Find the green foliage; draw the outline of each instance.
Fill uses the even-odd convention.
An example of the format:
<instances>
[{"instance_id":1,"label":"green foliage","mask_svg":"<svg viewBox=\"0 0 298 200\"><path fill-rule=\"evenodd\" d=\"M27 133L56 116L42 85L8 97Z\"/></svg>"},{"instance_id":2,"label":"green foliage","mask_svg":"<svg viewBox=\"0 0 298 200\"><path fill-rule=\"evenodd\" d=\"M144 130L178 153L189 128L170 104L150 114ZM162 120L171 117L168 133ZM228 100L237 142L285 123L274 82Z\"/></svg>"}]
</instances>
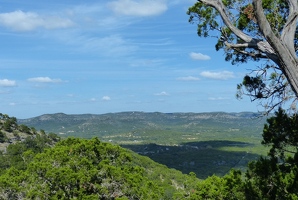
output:
<instances>
[{"instance_id":1,"label":"green foliage","mask_svg":"<svg viewBox=\"0 0 298 200\"><path fill-rule=\"evenodd\" d=\"M173 178L181 176L181 180L185 181L191 179L195 182L196 178L185 175L174 175L178 172L169 171L163 166L156 164L144 157L140 156L114 145L103 143L96 138L89 140L85 140L73 138L69 138L56 144L55 147L47 149L43 152L38 154L33 157L25 170L18 170L14 168L10 168L5 174L0 177L0 195L7 197L13 195L29 199L73 199L75 198L82 199L159 199L165 197L164 199L172 199L176 192L187 195L186 190L175 188L180 184L178 179L175 185L162 183L172 181L168 179L171 175ZM27 152L23 155L27 158L33 156L32 152ZM146 160L141 166L136 164L144 159ZM159 176L156 180L157 174L162 177L162 182ZM9 179L12 174L15 178ZM168 187L163 187L168 184Z\"/></svg>"},{"instance_id":2,"label":"green foliage","mask_svg":"<svg viewBox=\"0 0 298 200\"><path fill-rule=\"evenodd\" d=\"M44 149L49 147L55 143L52 139L46 135L40 135L38 134L34 136L36 137L31 136L26 138L21 142L17 142L13 144L11 144L6 148L6 152L4 153L1 152L0 157L0 174L5 172L5 170L11 167L14 167L15 169L24 170L26 169L28 164L30 163L35 154L42 152Z\"/></svg>"},{"instance_id":3,"label":"green foliage","mask_svg":"<svg viewBox=\"0 0 298 200\"><path fill-rule=\"evenodd\" d=\"M31 129L25 125L21 124L23 125L19 125L18 130L19 128L19 131L29 134L31 134Z\"/></svg>"},{"instance_id":4,"label":"green foliage","mask_svg":"<svg viewBox=\"0 0 298 200\"><path fill-rule=\"evenodd\" d=\"M3 129L8 132L11 132L16 129L17 125L17 121L16 118L12 117L13 118L8 118L6 119L5 117L5 120L3 124Z\"/></svg>"},{"instance_id":5,"label":"green foliage","mask_svg":"<svg viewBox=\"0 0 298 200\"><path fill-rule=\"evenodd\" d=\"M25 145L22 143L15 143L17 144L12 144L7 147L6 152L6 153L2 155L5 159L7 161L6 168L13 166L17 169L22 169L22 170L26 168L26 165L22 157L22 154L27 150Z\"/></svg>"},{"instance_id":6,"label":"green foliage","mask_svg":"<svg viewBox=\"0 0 298 200\"><path fill-rule=\"evenodd\" d=\"M231 169L230 173L221 178L222 177L214 176L216 175L211 176L204 180L199 182L197 186L190 196L190 199L203 200L203 199L218 200L234 200L245 199L244 196L245 198L243 191L243 183L240 171L232 170Z\"/></svg>"},{"instance_id":7,"label":"green foliage","mask_svg":"<svg viewBox=\"0 0 298 200\"><path fill-rule=\"evenodd\" d=\"M198 23L197 35L198 34L201 38L201 36L206 37L210 36L210 30L218 29L219 28L219 24L217 22L216 18L218 15L218 14L215 10L208 6L206 6L202 3L201 2L197 2L194 7L189 8L188 14L192 14L190 17L189 22L193 22L197 17L199 21L200 19L200 23Z\"/></svg>"},{"instance_id":8,"label":"green foliage","mask_svg":"<svg viewBox=\"0 0 298 200\"><path fill-rule=\"evenodd\" d=\"M242 83L237 85L237 92L236 97L241 99L243 95L251 96L250 97L252 101L258 100L267 99L267 102L263 103L263 107L267 110L267 113L279 106L284 102L290 99L293 91L289 90L289 86L285 77L281 74L274 71L271 73L266 72L271 66L267 66L265 70L256 76L252 76L246 75L243 79ZM271 74L267 77L266 73Z\"/></svg>"},{"instance_id":9,"label":"green foliage","mask_svg":"<svg viewBox=\"0 0 298 200\"><path fill-rule=\"evenodd\" d=\"M0 143L6 142L7 141L7 137L5 133L0 130Z\"/></svg>"},{"instance_id":10,"label":"green foliage","mask_svg":"<svg viewBox=\"0 0 298 200\"><path fill-rule=\"evenodd\" d=\"M241 42L237 35L233 33L221 22L221 18L218 12L212 7L205 4L199 1L188 9L187 13L189 16L189 22L197 24L197 33L199 37L217 37L218 39L216 46L217 50L221 49L225 51L226 55L226 60L230 61L234 64L246 62L250 59L257 60L261 58L257 54L251 47L251 49L247 48L248 53L244 53L239 49L226 48L223 44L224 41L231 43ZM253 37L262 35L256 22L253 7L250 1L230 0L223 0L224 9L232 23L240 30ZM286 21L289 10L287 3L282 0L273 1L267 0L263 2L264 13L268 20L271 27L276 34L279 35Z\"/></svg>"},{"instance_id":11,"label":"green foliage","mask_svg":"<svg viewBox=\"0 0 298 200\"><path fill-rule=\"evenodd\" d=\"M291 160L291 165L284 165L278 162L278 160L271 157L272 158L262 158L257 161L251 163L248 171L246 175L247 179L245 183L245 192L247 197L258 199L297 199L298 189L298 183L297 178L298 176L297 159L294 164Z\"/></svg>"},{"instance_id":12,"label":"green foliage","mask_svg":"<svg viewBox=\"0 0 298 200\"><path fill-rule=\"evenodd\" d=\"M263 81L261 76L253 77L249 77L251 76L246 75L243 80L242 84L241 84L237 86L238 90L243 86L244 86L246 90L250 93L254 93L253 95L257 98L262 98L264 97L263 92L266 87L266 85Z\"/></svg>"},{"instance_id":13,"label":"green foliage","mask_svg":"<svg viewBox=\"0 0 298 200\"><path fill-rule=\"evenodd\" d=\"M57 134L53 133L49 133L48 136L49 139L55 142L61 141L60 140L60 138ZM43 136L45 134L43 130L42 133Z\"/></svg>"},{"instance_id":14,"label":"green foliage","mask_svg":"<svg viewBox=\"0 0 298 200\"><path fill-rule=\"evenodd\" d=\"M266 145L271 145L270 154L273 157L277 157L283 160L286 158L285 152L286 153L296 154L297 153L298 143L298 117L296 114L290 117L286 114L284 110L280 109L275 113L275 117L270 118L267 120L268 124L265 124L263 132L263 139L262 143Z\"/></svg>"},{"instance_id":15,"label":"green foliage","mask_svg":"<svg viewBox=\"0 0 298 200\"><path fill-rule=\"evenodd\" d=\"M276 112L274 117L268 119L268 124L265 124L263 134L263 141L262 143L271 147L267 158L261 158L254 162L250 163L248 171L246 175L247 179L245 185L247 197L259 197L255 199L297 199L298 189L298 144L297 146L298 139L297 134L298 130L297 115L289 116L281 108Z\"/></svg>"}]
</instances>

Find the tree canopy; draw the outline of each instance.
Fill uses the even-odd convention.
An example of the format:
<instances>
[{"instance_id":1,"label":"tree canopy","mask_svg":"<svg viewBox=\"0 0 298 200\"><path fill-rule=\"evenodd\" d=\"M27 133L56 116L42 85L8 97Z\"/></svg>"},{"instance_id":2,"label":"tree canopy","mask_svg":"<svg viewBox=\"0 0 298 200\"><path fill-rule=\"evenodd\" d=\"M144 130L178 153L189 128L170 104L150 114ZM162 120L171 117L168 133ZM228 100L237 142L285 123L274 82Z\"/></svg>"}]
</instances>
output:
<instances>
[{"instance_id":1,"label":"tree canopy","mask_svg":"<svg viewBox=\"0 0 298 200\"><path fill-rule=\"evenodd\" d=\"M242 83L238 84L238 88L237 97L241 98L243 94L250 96L252 100L261 100L260 102L268 112L282 105L290 100L292 104L291 108L295 109L296 102L298 95L298 60L297 56L298 38L297 28L298 10L298 4L296 0L251 0L247 1L235 0L199 0L188 10L189 20L192 23L197 23L197 34L201 37L217 37L217 41L215 45L216 50L224 50L226 60L236 64L252 61L262 61L256 69L252 70L252 73L245 76Z\"/></svg>"}]
</instances>

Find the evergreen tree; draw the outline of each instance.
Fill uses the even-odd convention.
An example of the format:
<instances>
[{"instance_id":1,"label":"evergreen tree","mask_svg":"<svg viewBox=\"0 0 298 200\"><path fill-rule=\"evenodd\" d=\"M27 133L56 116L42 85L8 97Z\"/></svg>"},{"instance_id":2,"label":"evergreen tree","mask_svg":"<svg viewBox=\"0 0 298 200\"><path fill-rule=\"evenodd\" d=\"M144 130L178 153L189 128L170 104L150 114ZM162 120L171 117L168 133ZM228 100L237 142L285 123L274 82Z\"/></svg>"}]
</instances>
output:
<instances>
[{"instance_id":1,"label":"evergreen tree","mask_svg":"<svg viewBox=\"0 0 298 200\"><path fill-rule=\"evenodd\" d=\"M234 64L243 63L250 61L264 61L251 74L245 76L243 82L238 85L238 97L241 98L243 94L249 95L252 100L259 100L268 112L280 106L285 102L292 99L295 107L298 94L298 61L297 54L298 36L297 32L298 4L296 0L255 0L251 1L231 0L198 0L194 6L190 7L187 13L190 16L189 21L193 23L197 23L197 34L201 37L216 37L217 41L215 45L216 50L223 50L226 56L226 61L230 61Z\"/></svg>"}]
</instances>

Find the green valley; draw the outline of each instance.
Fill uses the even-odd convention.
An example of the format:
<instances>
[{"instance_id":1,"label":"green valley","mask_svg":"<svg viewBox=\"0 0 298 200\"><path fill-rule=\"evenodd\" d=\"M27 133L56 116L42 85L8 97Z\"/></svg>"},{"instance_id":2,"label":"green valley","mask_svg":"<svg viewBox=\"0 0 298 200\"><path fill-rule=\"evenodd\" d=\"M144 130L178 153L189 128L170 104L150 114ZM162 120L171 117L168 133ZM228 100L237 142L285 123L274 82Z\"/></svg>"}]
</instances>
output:
<instances>
[{"instance_id":1,"label":"green valley","mask_svg":"<svg viewBox=\"0 0 298 200\"><path fill-rule=\"evenodd\" d=\"M108 129L101 129L104 133L90 139L85 131L78 137L71 136L75 131L59 136L54 133L49 133L17 122L16 118L0 114L0 136L2 149L0 153L0 199L90 199L113 200L145 200L150 199L177 200L188 199L195 200L216 199L220 200L259 199L297 199L297 176L298 172L295 148L297 137L290 132L296 129L298 117L294 116L288 116L283 110L279 110L274 117L270 117L264 127L261 139L257 126L263 119L254 117L253 113L229 114L225 113L183 114L172 114L150 113L136 113L143 116L140 121L134 114L124 113L109 114L110 118L104 121L106 126L100 124L94 115L91 123L85 116L84 120L78 120L72 125L71 120L74 116L61 114L47 115L47 120L42 116L43 121L48 125L53 122L58 128L63 124L63 129L80 127L83 122L87 131L89 126L94 128L99 125ZM37 122L42 125L40 117L26 120L26 122ZM117 132L122 125L127 129L122 133ZM260 158L266 151L270 153ZM267 149L259 142L268 145ZM148 125L142 130L142 125ZM273 181L278 184L270 185Z\"/></svg>"},{"instance_id":2,"label":"green valley","mask_svg":"<svg viewBox=\"0 0 298 200\"><path fill-rule=\"evenodd\" d=\"M258 117L256 113L243 112L241 113L224 113L220 112L208 113L158 113L130 112L123 112L121 113L112 113L100 115L94 115L88 114L84 115L48 114L33 118L18 121L23 124L50 132L58 133L61 137L66 138L72 136L82 138L90 138L97 137L102 141L120 145L123 147L130 149L139 154L147 156L157 162L186 173L195 172L199 178L203 179L214 174L221 176L225 175L231 168L235 168L245 170L249 161L254 160L261 155L266 155L266 149L261 143L263 126L265 122L265 118Z\"/></svg>"}]
</instances>

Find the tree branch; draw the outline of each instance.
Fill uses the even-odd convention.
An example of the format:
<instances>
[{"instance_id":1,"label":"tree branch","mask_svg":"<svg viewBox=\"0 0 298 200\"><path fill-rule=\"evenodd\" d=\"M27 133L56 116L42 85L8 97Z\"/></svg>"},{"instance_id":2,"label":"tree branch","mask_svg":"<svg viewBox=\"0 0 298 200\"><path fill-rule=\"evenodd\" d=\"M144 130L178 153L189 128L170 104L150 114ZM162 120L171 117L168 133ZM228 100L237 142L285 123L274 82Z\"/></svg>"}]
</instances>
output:
<instances>
[{"instance_id":1,"label":"tree branch","mask_svg":"<svg viewBox=\"0 0 298 200\"><path fill-rule=\"evenodd\" d=\"M298 78L297 80L298 70L297 65L298 63L297 56L291 53L290 49L276 36L272 30L268 21L266 18L262 5L262 0L253 0L253 4L256 18L260 29L266 39L271 46L275 51L278 57L278 62L275 63L280 66L283 73L284 73L288 80L296 96L298 97ZM288 0L288 2L291 2L295 0L293 0Z\"/></svg>"},{"instance_id":2,"label":"tree branch","mask_svg":"<svg viewBox=\"0 0 298 200\"><path fill-rule=\"evenodd\" d=\"M218 11L224 22L231 31L238 37L247 43L252 41L254 39L248 35L244 33L232 24L226 11L227 9L224 5L221 0L198 0L201 2L216 9Z\"/></svg>"},{"instance_id":3,"label":"tree branch","mask_svg":"<svg viewBox=\"0 0 298 200\"><path fill-rule=\"evenodd\" d=\"M262 5L262 0L253 0L253 4L256 18L260 29L266 39L270 45L271 45L278 55L281 60L284 61L283 58L282 54L284 54L289 51L288 50L282 43L278 37L274 34L268 21L266 18ZM282 63L276 63L280 65ZM290 1L292 0L288 0Z\"/></svg>"},{"instance_id":4,"label":"tree branch","mask_svg":"<svg viewBox=\"0 0 298 200\"><path fill-rule=\"evenodd\" d=\"M267 55L267 57L273 61L278 65L280 65L279 60L275 52L272 47L268 42L253 38L246 34L242 31L235 27L229 18L229 17L226 11L227 9L224 5L221 0L198 0L208 6L210 6L217 10L225 24L235 35L249 45L247 46L249 47L258 50Z\"/></svg>"},{"instance_id":5,"label":"tree branch","mask_svg":"<svg viewBox=\"0 0 298 200\"><path fill-rule=\"evenodd\" d=\"M289 7L289 15L286 23L282 31L281 38L281 39L293 55L295 55L294 38L295 38L296 26L297 21L298 17L298 9L297 0L287 0Z\"/></svg>"},{"instance_id":6,"label":"tree branch","mask_svg":"<svg viewBox=\"0 0 298 200\"><path fill-rule=\"evenodd\" d=\"M256 58L268 58L267 56L261 53L255 53L242 50L239 49L242 48L252 48L258 50L257 45L253 43L254 44L250 43L234 44L229 43L226 41L223 43L228 47L226 48L230 48L242 54L250 56Z\"/></svg>"}]
</instances>

